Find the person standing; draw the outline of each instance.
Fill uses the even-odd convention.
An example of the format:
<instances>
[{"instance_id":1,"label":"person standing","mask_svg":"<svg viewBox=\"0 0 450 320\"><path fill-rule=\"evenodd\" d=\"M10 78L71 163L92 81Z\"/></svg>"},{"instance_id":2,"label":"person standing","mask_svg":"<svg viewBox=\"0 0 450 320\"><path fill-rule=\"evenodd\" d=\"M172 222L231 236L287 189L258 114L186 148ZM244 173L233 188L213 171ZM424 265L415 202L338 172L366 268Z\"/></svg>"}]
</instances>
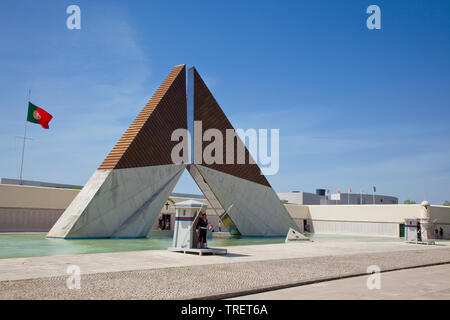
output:
<instances>
[{"instance_id":1,"label":"person standing","mask_svg":"<svg viewBox=\"0 0 450 320\"><path fill-rule=\"evenodd\" d=\"M417 241L422 241L422 239L421 226L419 222L417 222Z\"/></svg>"},{"instance_id":2,"label":"person standing","mask_svg":"<svg viewBox=\"0 0 450 320\"><path fill-rule=\"evenodd\" d=\"M170 220L168 219L166 219L165 226L165 230L170 230Z\"/></svg>"},{"instance_id":3,"label":"person standing","mask_svg":"<svg viewBox=\"0 0 450 320\"><path fill-rule=\"evenodd\" d=\"M222 224L220 220L219 219L218 227L220 233L221 231Z\"/></svg>"},{"instance_id":4,"label":"person standing","mask_svg":"<svg viewBox=\"0 0 450 320\"><path fill-rule=\"evenodd\" d=\"M203 213L201 218L199 218L199 219L196 226L196 230L198 241L198 248L207 248L207 232L208 222L206 213Z\"/></svg>"},{"instance_id":5,"label":"person standing","mask_svg":"<svg viewBox=\"0 0 450 320\"><path fill-rule=\"evenodd\" d=\"M441 226L439 232L440 239L443 239L443 233L444 235L443 229Z\"/></svg>"}]
</instances>

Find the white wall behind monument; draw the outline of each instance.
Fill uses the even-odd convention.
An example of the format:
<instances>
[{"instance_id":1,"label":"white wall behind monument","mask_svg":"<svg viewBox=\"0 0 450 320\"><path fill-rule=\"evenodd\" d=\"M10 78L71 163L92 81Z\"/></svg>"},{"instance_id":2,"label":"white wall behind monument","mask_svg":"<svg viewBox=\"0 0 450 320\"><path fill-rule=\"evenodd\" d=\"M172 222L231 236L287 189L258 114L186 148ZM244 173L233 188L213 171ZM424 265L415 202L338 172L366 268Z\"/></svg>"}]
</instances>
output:
<instances>
[{"instance_id":1,"label":"white wall behind monument","mask_svg":"<svg viewBox=\"0 0 450 320\"><path fill-rule=\"evenodd\" d=\"M370 236L400 237L400 227L407 217L427 218L423 205L306 205L284 204L287 210L297 226L297 230L302 231L305 224L309 225L310 231L314 233L342 234ZM61 189L57 188L4 185L0 184L0 232L27 231L35 231L48 232L79 192L79 190ZM444 238L450 238L450 207L430 205L430 219L435 222L435 227L444 229ZM206 199L198 196L185 194L175 194L170 196L167 208L164 204L160 214L169 214L173 223L175 212L174 203L192 199L208 203ZM207 208L208 219L217 229L219 218L213 209ZM158 230L158 224L156 220L153 226L153 230Z\"/></svg>"}]
</instances>

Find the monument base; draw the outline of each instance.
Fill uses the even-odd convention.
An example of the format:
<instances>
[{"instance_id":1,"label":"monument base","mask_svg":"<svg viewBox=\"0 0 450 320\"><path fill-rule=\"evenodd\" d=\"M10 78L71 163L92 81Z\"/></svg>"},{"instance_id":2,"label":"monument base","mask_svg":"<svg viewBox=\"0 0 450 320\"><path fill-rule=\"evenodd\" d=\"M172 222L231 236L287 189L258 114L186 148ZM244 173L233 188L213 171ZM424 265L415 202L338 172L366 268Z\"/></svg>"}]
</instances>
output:
<instances>
[{"instance_id":1,"label":"monument base","mask_svg":"<svg viewBox=\"0 0 450 320\"><path fill-rule=\"evenodd\" d=\"M430 245L434 245L436 244L435 241L429 240L425 240L427 241L405 241L405 243L415 244Z\"/></svg>"},{"instance_id":2,"label":"monument base","mask_svg":"<svg viewBox=\"0 0 450 320\"><path fill-rule=\"evenodd\" d=\"M209 248L204 249L190 248L177 248L171 247L167 250L174 252L181 252L185 254L187 253L191 253L198 254L201 256L204 254L221 255L226 255L227 253L227 249Z\"/></svg>"},{"instance_id":3,"label":"monument base","mask_svg":"<svg viewBox=\"0 0 450 320\"><path fill-rule=\"evenodd\" d=\"M213 232L211 233L212 237L213 238L230 239L231 237L231 236L230 232Z\"/></svg>"}]
</instances>

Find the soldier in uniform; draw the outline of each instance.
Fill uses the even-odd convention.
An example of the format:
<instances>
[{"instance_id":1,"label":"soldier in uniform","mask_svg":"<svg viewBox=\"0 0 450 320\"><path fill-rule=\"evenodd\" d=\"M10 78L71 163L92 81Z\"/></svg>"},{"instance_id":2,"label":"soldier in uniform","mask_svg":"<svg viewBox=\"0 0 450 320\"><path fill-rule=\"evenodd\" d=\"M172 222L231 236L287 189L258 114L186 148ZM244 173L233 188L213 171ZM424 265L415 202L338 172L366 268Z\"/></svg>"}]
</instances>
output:
<instances>
[{"instance_id":1,"label":"soldier in uniform","mask_svg":"<svg viewBox=\"0 0 450 320\"><path fill-rule=\"evenodd\" d=\"M198 248L207 248L207 234L208 222L205 211L197 222L196 229L198 241Z\"/></svg>"}]
</instances>

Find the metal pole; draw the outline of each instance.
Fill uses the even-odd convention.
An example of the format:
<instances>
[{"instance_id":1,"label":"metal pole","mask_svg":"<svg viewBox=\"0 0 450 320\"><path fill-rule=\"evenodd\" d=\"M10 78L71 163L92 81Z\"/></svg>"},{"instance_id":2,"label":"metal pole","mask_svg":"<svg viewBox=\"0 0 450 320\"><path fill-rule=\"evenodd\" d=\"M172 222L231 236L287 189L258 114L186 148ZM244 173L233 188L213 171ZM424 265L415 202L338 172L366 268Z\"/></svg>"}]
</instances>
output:
<instances>
[{"instance_id":1,"label":"metal pole","mask_svg":"<svg viewBox=\"0 0 450 320\"><path fill-rule=\"evenodd\" d=\"M23 144L22 153L21 164L20 175L19 184L22 185L22 175L23 171L24 157L25 146L26 138L27 125L25 123L25 133L23 139Z\"/></svg>"},{"instance_id":2,"label":"metal pole","mask_svg":"<svg viewBox=\"0 0 450 320\"><path fill-rule=\"evenodd\" d=\"M23 140L22 154L21 165L20 173L19 184L22 185L23 183L22 178L23 170L24 158L25 144L26 140L27 124L27 120L25 123L25 130ZM28 102L30 102L31 96L31 89L29 89L28 96ZM27 110L28 112L28 109Z\"/></svg>"}]
</instances>

